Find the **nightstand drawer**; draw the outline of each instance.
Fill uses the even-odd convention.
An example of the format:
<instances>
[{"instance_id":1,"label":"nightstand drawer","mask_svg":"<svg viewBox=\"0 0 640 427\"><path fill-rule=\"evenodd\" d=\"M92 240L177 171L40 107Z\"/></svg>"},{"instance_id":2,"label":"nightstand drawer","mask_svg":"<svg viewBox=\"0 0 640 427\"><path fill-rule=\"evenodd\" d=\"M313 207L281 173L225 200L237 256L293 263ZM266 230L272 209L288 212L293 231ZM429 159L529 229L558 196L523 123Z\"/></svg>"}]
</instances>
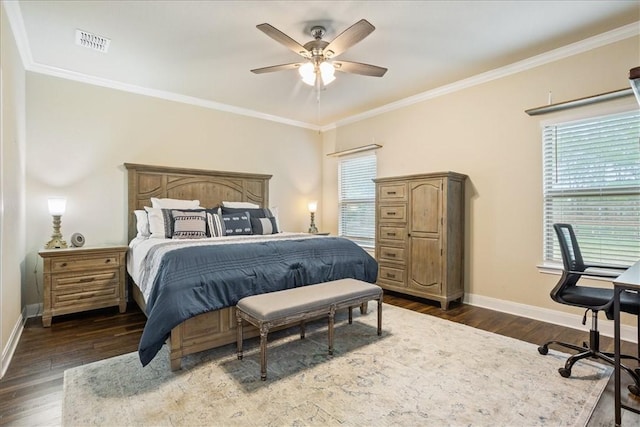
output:
<instances>
[{"instance_id":1,"label":"nightstand drawer","mask_svg":"<svg viewBox=\"0 0 640 427\"><path fill-rule=\"evenodd\" d=\"M119 257L116 255L110 254L108 255L97 255L89 257L85 256L68 257L61 259L54 259L51 264L51 273L59 273L71 271L86 271L94 269L99 269L107 267L119 267Z\"/></svg>"},{"instance_id":2,"label":"nightstand drawer","mask_svg":"<svg viewBox=\"0 0 640 427\"><path fill-rule=\"evenodd\" d=\"M53 291L59 294L66 293L83 292L87 290L91 290L111 288L118 288L119 270L110 270L94 273L96 274L68 275L54 275L51 279L51 287Z\"/></svg>"},{"instance_id":3,"label":"nightstand drawer","mask_svg":"<svg viewBox=\"0 0 640 427\"><path fill-rule=\"evenodd\" d=\"M93 304L98 303L102 300L112 301L120 297L119 293L118 286L108 286L89 285L76 288L73 292L67 293L54 292L52 295L53 305L57 311L66 307L79 306L83 304Z\"/></svg>"}]
</instances>

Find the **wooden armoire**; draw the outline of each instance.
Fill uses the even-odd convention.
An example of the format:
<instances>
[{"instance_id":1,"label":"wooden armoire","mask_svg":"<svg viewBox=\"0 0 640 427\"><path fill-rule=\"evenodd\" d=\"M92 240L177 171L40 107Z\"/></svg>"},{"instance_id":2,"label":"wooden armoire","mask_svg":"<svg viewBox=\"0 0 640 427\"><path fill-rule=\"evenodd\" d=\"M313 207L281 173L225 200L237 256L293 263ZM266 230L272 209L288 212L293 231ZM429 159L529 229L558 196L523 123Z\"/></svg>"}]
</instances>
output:
<instances>
[{"instance_id":1,"label":"wooden armoire","mask_svg":"<svg viewBox=\"0 0 640 427\"><path fill-rule=\"evenodd\" d=\"M374 179L376 186L376 258L379 264L378 285L386 289L440 302L442 308L447 310L450 302L462 298L464 293L464 194L466 175L453 172L444 172Z\"/></svg>"}]
</instances>

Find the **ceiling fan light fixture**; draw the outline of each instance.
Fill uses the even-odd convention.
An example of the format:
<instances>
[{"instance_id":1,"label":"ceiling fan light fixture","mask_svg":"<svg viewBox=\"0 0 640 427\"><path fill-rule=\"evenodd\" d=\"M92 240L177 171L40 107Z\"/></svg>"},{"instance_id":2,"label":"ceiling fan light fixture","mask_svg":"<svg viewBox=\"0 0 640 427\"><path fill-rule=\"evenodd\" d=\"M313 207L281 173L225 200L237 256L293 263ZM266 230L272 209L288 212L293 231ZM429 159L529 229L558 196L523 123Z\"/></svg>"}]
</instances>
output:
<instances>
[{"instance_id":1,"label":"ceiling fan light fixture","mask_svg":"<svg viewBox=\"0 0 640 427\"><path fill-rule=\"evenodd\" d=\"M299 73L302 78L303 82L312 87L315 83L316 76L314 66L311 62L307 62L299 67Z\"/></svg>"},{"instance_id":2,"label":"ceiling fan light fixture","mask_svg":"<svg viewBox=\"0 0 640 427\"><path fill-rule=\"evenodd\" d=\"M324 85L328 85L329 84L335 80L335 69L333 65L328 62L322 62L319 67L320 71L320 73Z\"/></svg>"}]
</instances>

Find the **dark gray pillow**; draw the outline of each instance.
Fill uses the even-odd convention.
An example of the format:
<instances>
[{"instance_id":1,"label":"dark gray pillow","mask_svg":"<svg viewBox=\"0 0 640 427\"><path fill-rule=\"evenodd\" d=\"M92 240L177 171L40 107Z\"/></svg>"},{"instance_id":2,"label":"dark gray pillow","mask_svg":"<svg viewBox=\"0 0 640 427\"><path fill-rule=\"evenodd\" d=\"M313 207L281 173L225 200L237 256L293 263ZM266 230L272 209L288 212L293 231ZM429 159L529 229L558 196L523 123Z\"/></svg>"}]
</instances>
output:
<instances>
[{"instance_id":1,"label":"dark gray pillow","mask_svg":"<svg viewBox=\"0 0 640 427\"><path fill-rule=\"evenodd\" d=\"M252 230L249 212L244 211L246 212L238 213L223 214L221 217L225 236L236 235L252 235Z\"/></svg>"},{"instance_id":2,"label":"dark gray pillow","mask_svg":"<svg viewBox=\"0 0 640 427\"><path fill-rule=\"evenodd\" d=\"M249 213L252 218L261 218L274 217L273 213L268 209L264 208L253 208L255 209L247 208L233 208L221 206L221 210L223 215L227 214L240 213Z\"/></svg>"}]
</instances>

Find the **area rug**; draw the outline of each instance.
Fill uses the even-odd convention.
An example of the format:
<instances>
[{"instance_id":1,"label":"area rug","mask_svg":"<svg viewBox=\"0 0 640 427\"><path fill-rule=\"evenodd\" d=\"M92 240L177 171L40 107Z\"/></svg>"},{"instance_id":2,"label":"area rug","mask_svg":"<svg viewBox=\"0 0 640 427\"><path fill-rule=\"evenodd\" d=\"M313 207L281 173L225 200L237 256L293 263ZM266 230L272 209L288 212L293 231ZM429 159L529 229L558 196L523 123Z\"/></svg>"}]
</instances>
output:
<instances>
[{"instance_id":1,"label":"area rug","mask_svg":"<svg viewBox=\"0 0 640 427\"><path fill-rule=\"evenodd\" d=\"M171 372L166 348L145 369L141 366L136 352L67 370L64 375L63 424L69 426L103 425L116 426L196 426L200 425L223 426L323 426L328 425L373 426L582 426L586 424L612 372L611 368L590 361L575 364L571 378L563 378L557 373L567 355L552 351L546 357L539 354L535 345L393 306L383 304L383 335L376 335L376 306L371 303L368 314L362 316L354 309L354 323L349 326L342 312L336 324L334 356L327 356L326 320L308 326L306 338L301 340L295 328L270 334L267 381L260 381L258 339L245 340L245 359L237 360L234 344L184 358L182 371Z\"/></svg>"}]
</instances>

